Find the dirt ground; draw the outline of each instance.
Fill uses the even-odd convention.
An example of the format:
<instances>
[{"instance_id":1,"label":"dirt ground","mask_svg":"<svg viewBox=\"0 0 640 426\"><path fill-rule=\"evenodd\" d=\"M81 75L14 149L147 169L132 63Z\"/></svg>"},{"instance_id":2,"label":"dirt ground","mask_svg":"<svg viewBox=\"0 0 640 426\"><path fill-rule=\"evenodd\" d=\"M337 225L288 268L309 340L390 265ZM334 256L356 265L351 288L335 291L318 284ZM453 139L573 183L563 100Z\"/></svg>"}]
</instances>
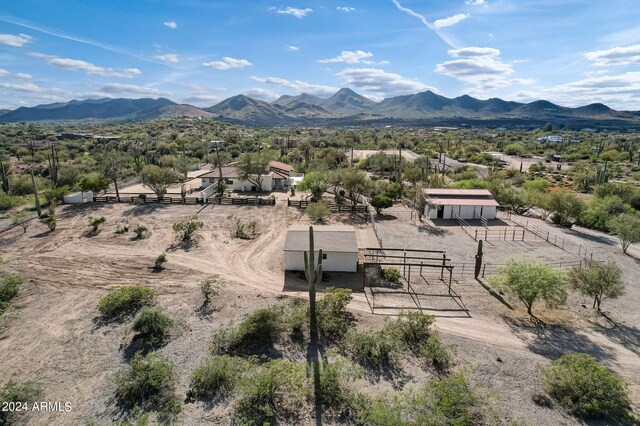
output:
<instances>
[{"instance_id":1,"label":"dirt ground","mask_svg":"<svg viewBox=\"0 0 640 426\"><path fill-rule=\"evenodd\" d=\"M124 284L141 283L159 290L158 304L179 322L172 340L160 350L176 364L178 379L177 395L186 395L190 374L206 356L211 334L255 309L285 297L305 297L304 282L294 274L284 272L284 238L289 224L309 222L303 212L280 201L274 206L217 206L102 204L61 207L58 212L58 229L50 234L40 223L30 227L25 235L18 228L0 234L0 255L10 263L2 268L23 273L29 280L0 324L0 384L12 379L38 381L43 387L46 401L71 401L73 409L68 413L42 413L28 417L29 424L81 424L91 419L107 425L119 414L113 403L112 374L126 364L131 335L126 324L99 325L97 303L107 290ZM566 308L540 315L563 326L549 328L542 334L525 321L522 309L501 299L485 285L469 279L456 279L453 288L468 313L460 315L437 314L437 325L446 342L457 345L457 365L471 365L475 377L494 394L503 415L529 425L579 424L559 411L538 407L530 399L540 388L536 368L567 352L586 351L626 378L637 404L640 400L640 327L640 291L636 278L639 264L602 236L575 230L553 230L592 247L594 252L617 260L624 268L628 286L626 298L604 303L603 307L616 326L593 314L588 300L572 295ZM472 262L476 243L457 226L439 230L417 226L406 216L378 221L378 228L385 247L442 248L457 262ZM175 246L170 224L196 214L205 224L196 246L186 250ZM199 403L186 405L180 418L186 425L228 423L228 407L209 407ZM488 259L502 259L516 252L554 260L563 254L556 248L545 243L527 251L504 242L486 248ZM203 301L197 284L209 274L218 274L225 287L214 303L218 309L208 316L197 310ZM366 294L357 292L350 307L361 326L379 326L386 315L372 312ZM240 240L230 237L235 219L259 221L260 236L253 240ZM150 237L134 241L131 233L119 235L114 232L120 220L149 227ZM88 236L87 216L105 216L108 222L96 236ZM370 226L345 214L332 217L330 223L351 223L370 237ZM355 290L360 287L359 279L331 273L324 285L342 284L348 279ZM435 288L442 293L442 283L430 282L419 289L426 307L433 301L428 295ZM159 273L152 269L155 257L166 250L168 254L167 268Z\"/></svg>"}]
</instances>

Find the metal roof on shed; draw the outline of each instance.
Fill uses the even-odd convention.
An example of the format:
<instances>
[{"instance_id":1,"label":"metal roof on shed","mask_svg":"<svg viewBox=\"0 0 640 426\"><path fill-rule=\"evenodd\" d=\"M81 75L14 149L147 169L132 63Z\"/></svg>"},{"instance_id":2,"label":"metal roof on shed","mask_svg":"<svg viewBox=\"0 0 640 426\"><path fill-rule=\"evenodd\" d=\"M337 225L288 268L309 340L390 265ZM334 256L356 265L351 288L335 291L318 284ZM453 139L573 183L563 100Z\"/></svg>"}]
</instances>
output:
<instances>
[{"instance_id":1,"label":"metal roof on shed","mask_svg":"<svg viewBox=\"0 0 640 426\"><path fill-rule=\"evenodd\" d=\"M425 194L429 195L444 196L456 196L460 197L471 196L475 197L480 196L485 196L492 197L491 191L484 189L467 189L445 188L428 188L424 190Z\"/></svg>"},{"instance_id":2,"label":"metal roof on shed","mask_svg":"<svg viewBox=\"0 0 640 426\"><path fill-rule=\"evenodd\" d=\"M314 250L322 249L327 252L338 252L357 253L358 249L355 230L352 226L334 225L317 225L313 226L314 236ZM309 225L294 225L289 228L286 235L284 249L286 251L302 251L309 250Z\"/></svg>"},{"instance_id":3,"label":"metal roof on shed","mask_svg":"<svg viewBox=\"0 0 640 426\"><path fill-rule=\"evenodd\" d=\"M499 203L493 199L469 198L445 198L431 197L427 200L432 204L437 205L465 205L488 206L499 206Z\"/></svg>"}]
</instances>

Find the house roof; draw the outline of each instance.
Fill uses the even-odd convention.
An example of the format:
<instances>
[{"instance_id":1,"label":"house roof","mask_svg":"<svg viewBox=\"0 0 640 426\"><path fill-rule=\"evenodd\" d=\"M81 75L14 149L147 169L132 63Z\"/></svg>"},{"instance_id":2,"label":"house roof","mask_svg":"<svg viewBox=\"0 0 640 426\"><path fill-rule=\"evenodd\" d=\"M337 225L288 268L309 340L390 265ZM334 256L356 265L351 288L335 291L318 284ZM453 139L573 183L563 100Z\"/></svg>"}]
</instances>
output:
<instances>
[{"instance_id":1,"label":"house roof","mask_svg":"<svg viewBox=\"0 0 640 426\"><path fill-rule=\"evenodd\" d=\"M487 206L494 206L498 207L499 203L494 199L482 198L448 198L430 197L428 200L429 203L436 205L464 205Z\"/></svg>"},{"instance_id":2,"label":"house roof","mask_svg":"<svg viewBox=\"0 0 640 426\"><path fill-rule=\"evenodd\" d=\"M287 172L291 172L293 170L293 166L283 163L276 161L270 161L269 166L271 168L273 168L283 170Z\"/></svg>"},{"instance_id":3,"label":"house roof","mask_svg":"<svg viewBox=\"0 0 640 426\"><path fill-rule=\"evenodd\" d=\"M236 166L225 166L221 168L222 170L222 178L237 178L238 174ZM197 177L204 178L214 178L214 179L219 177L219 171L217 167L204 173Z\"/></svg>"},{"instance_id":4,"label":"house roof","mask_svg":"<svg viewBox=\"0 0 640 426\"><path fill-rule=\"evenodd\" d=\"M321 249L327 252L336 252L357 253L358 249L355 230L352 226L333 225L329 226L321 226L313 225L314 237L314 247L316 250ZM287 232L285 240L284 251L302 251L309 250L309 225L292 225Z\"/></svg>"},{"instance_id":5,"label":"house roof","mask_svg":"<svg viewBox=\"0 0 640 426\"><path fill-rule=\"evenodd\" d=\"M428 196L456 196L461 198L466 197L493 197L490 191L485 189L466 189L444 188L425 188L424 193Z\"/></svg>"}]
</instances>

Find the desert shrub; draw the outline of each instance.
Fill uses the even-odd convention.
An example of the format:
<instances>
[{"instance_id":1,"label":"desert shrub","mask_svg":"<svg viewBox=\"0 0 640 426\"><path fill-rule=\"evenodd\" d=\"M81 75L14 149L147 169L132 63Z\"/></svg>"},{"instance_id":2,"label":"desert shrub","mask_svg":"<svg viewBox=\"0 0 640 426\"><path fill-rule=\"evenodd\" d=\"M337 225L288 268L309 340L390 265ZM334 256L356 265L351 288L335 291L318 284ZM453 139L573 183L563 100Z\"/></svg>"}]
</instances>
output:
<instances>
[{"instance_id":1,"label":"desert shrub","mask_svg":"<svg viewBox=\"0 0 640 426\"><path fill-rule=\"evenodd\" d=\"M441 379L432 380L423 387L415 391L406 391L392 395L386 394L367 402L359 414L359 419L361 423L373 426L410 426L467 425L484 424L484 416L481 404L486 403L480 400L476 391L462 371Z\"/></svg>"},{"instance_id":2,"label":"desert shrub","mask_svg":"<svg viewBox=\"0 0 640 426\"><path fill-rule=\"evenodd\" d=\"M168 262L167 261L167 257L166 253L162 253L155 259L154 264L154 268L158 270L160 270L164 268L164 263Z\"/></svg>"},{"instance_id":3,"label":"desert shrub","mask_svg":"<svg viewBox=\"0 0 640 426\"><path fill-rule=\"evenodd\" d=\"M321 222L325 219L330 216L331 212L328 204L323 201L314 202L309 204L306 210L307 213L312 222L317 223Z\"/></svg>"},{"instance_id":4,"label":"desert shrub","mask_svg":"<svg viewBox=\"0 0 640 426\"><path fill-rule=\"evenodd\" d=\"M191 377L191 394L196 397L215 397L230 392L239 380L241 375L248 369L250 364L243 359L227 355L223 355L207 360L194 371Z\"/></svg>"},{"instance_id":5,"label":"desert shrub","mask_svg":"<svg viewBox=\"0 0 640 426\"><path fill-rule=\"evenodd\" d=\"M281 306L277 305L273 305L269 307L256 310L244 318L236 329L223 329L214 334L211 349L213 353L234 353L248 349L252 347L263 347L272 344L283 330L283 310Z\"/></svg>"},{"instance_id":6,"label":"desert shrub","mask_svg":"<svg viewBox=\"0 0 640 426\"><path fill-rule=\"evenodd\" d=\"M88 221L88 226L92 227L91 231L95 233L96 232L97 232L100 226L106 222L106 217L102 216L97 217L89 216Z\"/></svg>"},{"instance_id":7,"label":"desert shrub","mask_svg":"<svg viewBox=\"0 0 640 426\"><path fill-rule=\"evenodd\" d=\"M16 416L17 412L9 411L7 407L3 404L12 402L17 403L28 403L30 408L32 403L38 400L42 393L40 386L33 382L29 381L23 383L19 383L12 380L4 384L0 389L0 425L10 425L15 424Z\"/></svg>"},{"instance_id":8,"label":"desert shrub","mask_svg":"<svg viewBox=\"0 0 640 426\"><path fill-rule=\"evenodd\" d=\"M398 269L396 268L385 268L381 270L382 277L386 280L394 283L398 283L402 277L402 275Z\"/></svg>"},{"instance_id":9,"label":"desert shrub","mask_svg":"<svg viewBox=\"0 0 640 426\"><path fill-rule=\"evenodd\" d=\"M23 276L14 274L6 273L0 273L0 314L1 316L8 307L9 307L11 299L13 299L18 294L21 287L25 280Z\"/></svg>"},{"instance_id":10,"label":"desert shrub","mask_svg":"<svg viewBox=\"0 0 640 426\"><path fill-rule=\"evenodd\" d=\"M323 363L320 369L319 380L319 391L320 402L323 406L338 409L348 406L354 406L357 397L354 393L344 385L344 381L351 381L362 376L361 368L353 364L347 358L336 356L331 356L331 363Z\"/></svg>"},{"instance_id":11,"label":"desert shrub","mask_svg":"<svg viewBox=\"0 0 640 426\"><path fill-rule=\"evenodd\" d=\"M174 372L174 367L172 362L162 355L157 353L151 353L145 356L138 353L131 360L127 368L116 373L114 380L116 387L116 400L125 407L139 407L143 409L154 409L169 414L178 414L181 409L180 403L173 394Z\"/></svg>"},{"instance_id":12,"label":"desert shrub","mask_svg":"<svg viewBox=\"0 0 640 426\"><path fill-rule=\"evenodd\" d=\"M352 330L346 334L343 345L347 353L351 354L352 358L361 365L368 368L380 368L390 364L399 358L400 349L396 341L391 336L384 332L364 332Z\"/></svg>"},{"instance_id":13,"label":"desert shrub","mask_svg":"<svg viewBox=\"0 0 640 426\"><path fill-rule=\"evenodd\" d=\"M283 359L274 359L248 371L241 379L239 389L239 396L236 402L235 407L238 424L254 424L258 425L271 424L279 417L285 417L294 416L310 396L311 386L305 372L305 366L296 364Z\"/></svg>"},{"instance_id":14,"label":"desert shrub","mask_svg":"<svg viewBox=\"0 0 640 426\"><path fill-rule=\"evenodd\" d=\"M436 333L428 338L425 345L421 349L419 353L430 360L436 370L443 373L449 371L452 361L451 347L444 345Z\"/></svg>"},{"instance_id":15,"label":"desert shrub","mask_svg":"<svg viewBox=\"0 0 640 426\"><path fill-rule=\"evenodd\" d=\"M134 313L144 306L148 306L153 304L156 294L152 289L141 285L134 285L120 288L112 291L108 294L100 299L98 307L103 316L112 318Z\"/></svg>"},{"instance_id":16,"label":"desert shrub","mask_svg":"<svg viewBox=\"0 0 640 426\"><path fill-rule=\"evenodd\" d=\"M153 347L162 343L166 340L169 328L173 325L173 320L160 309L155 307L143 307L135 317L131 327L141 337L145 340L145 345Z\"/></svg>"},{"instance_id":17,"label":"desert shrub","mask_svg":"<svg viewBox=\"0 0 640 426\"><path fill-rule=\"evenodd\" d=\"M397 339L407 348L417 354L432 335L431 327L435 321L435 317L418 311L401 311L396 321L390 322L385 325L385 329L387 333L393 336Z\"/></svg>"},{"instance_id":18,"label":"desert shrub","mask_svg":"<svg viewBox=\"0 0 640 426\"><path fill-rule=\"evenodd\" d=\"M201 292L205 299L204 304L207 305L210 303L212 297L218 295L219 291L216 285L218 281L218 277L214 275L204 280L200 283L200 288Z\"/></svg>"},{"instance_id":19,"label":"desert shrub","mask_svg":"<svg viewBox=\"0 0 640 426\"><path fill-rule=\"evenodd\" d=\"M197 217L192 217L173 224L173 229L175 236L178 241L187 242L191 242L194 238L198 230L203 227L204 223L196 218Z\"/></svg>"},{"instance_id":20,"label":"desert shrub","mask_svg":"<svg viewBox=\"0 0 640 426\"><path fill-rule=\"evenodd\" d=\"M17 196L13 196L0 191L0 212L7 211L14 207L21 205L25 202L23 199Z\"/></svg>"},{"instance_id":21,"label":"desert shrub","mask_svg":"<svg viewBox=\"0 0 640 426\"><path fill-rule=\"evenodd\" d=\"M582 417L603 417L608 416L622 420L630 418L630 398L625 384L623 380L599 364L590 355L579 353L563 356L552 363L550 367L544 369L544 379L543 384L545 391L573 414Z\"/></svg>"},{"instance_id":22,"label":"desert shrub","mask_svg":"<svg viewBox=\"0 0 640 426\"><path fill-rule=\"evenodd\" d=\"M118 234L123 234L128 232L130 227L130 225L129 223L125 221L120 221L122 222L117 223L115 232Z\"/></svg>"},{"instance_id":23,"label":"desert shrub","mask_svg":"<svg viewBox=\"0 0 640 426\"><path fill-rule=\"evenodd\" d=\"M136 238L141 239L145 238L148 234L148 229L146 226L142 225L137 225L133 230L136 236Z\"/></svg>"},{"instance_id":24,"label":"desert shrub","mask_svg":"<svg viewBox=\"0 0 640 426\"><path fill-rule=\"evenodd\" d=\"M329 287L325 290L323 298L318 301L316 305L317 317L317 321L319 330L325 338L336 340L342 337L348 330L350 323L350 317L346 311L346 307L352 298L352 292L350 289Z\"/></svg>"},{"instance_id":25,"label":"desert shrub","mask_svg":"<svg viewBox=\"0 0 640 426\"><path fill-rule=\"evenodd\" d=\"M54 231L57 226L57 222L55 210L55 205L50 203L47 213L42 214L40 218L40 222L48 227L49 231Z\"/></svg>"}]
</instances>

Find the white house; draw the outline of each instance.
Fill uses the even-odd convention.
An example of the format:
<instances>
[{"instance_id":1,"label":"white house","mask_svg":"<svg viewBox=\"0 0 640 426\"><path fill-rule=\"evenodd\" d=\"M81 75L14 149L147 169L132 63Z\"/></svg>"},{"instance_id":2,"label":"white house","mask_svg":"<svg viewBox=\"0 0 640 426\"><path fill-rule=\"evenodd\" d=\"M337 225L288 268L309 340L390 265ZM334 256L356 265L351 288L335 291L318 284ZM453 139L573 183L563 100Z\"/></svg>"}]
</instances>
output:
<instances>
[{"instance_id":1,"label":"white house","mask_svg":"<svg viewBox=\"0 0 640 426\"><path fill-rule=\"evenodd\" d=\"M429 188L424 190L426 197L427 204L425 208L425 215L430 219L454 219L458 217L462 219L495 219L499 204L493 197L490 191L483 189L463 189L441 188Z\"/></svg>"},{"instance_id":2,"label":"white house","mask_svg":"<svg viewBox=\"0 0 640 426\"><path fill-rule=\"evenodd\" d=\"M284 190L290 185L290 178L289 176L293 169L293 167L289 165L275 161L270 161L268 168L262 176L262 183L260 191ZM222 176L228 187L234 191L259 191L255 184L240 178L236 163L231 163L221 168ZM206 188L218 181L220 172L217 167L213 169L202 171L202 173L192 176L202 179L202 187Z\"/></svg>"},{"instance_id":3,"label":"white house","mask_svg":"<svg viewBox=\"0 0 640 426\"><path fill-rule=\"evenodd\" d=\"M329 272L333 271L352 272L357 272L357 261L358 249L355 230L352 226L335 225L327 226L314 225L314 248L317 257L319 248L323 250L323 271ZM285 270L304 271L304 252L309 250L309 225L292 225L287 232L284 248L285 254Z\"/></svg>"}]
</instances>

